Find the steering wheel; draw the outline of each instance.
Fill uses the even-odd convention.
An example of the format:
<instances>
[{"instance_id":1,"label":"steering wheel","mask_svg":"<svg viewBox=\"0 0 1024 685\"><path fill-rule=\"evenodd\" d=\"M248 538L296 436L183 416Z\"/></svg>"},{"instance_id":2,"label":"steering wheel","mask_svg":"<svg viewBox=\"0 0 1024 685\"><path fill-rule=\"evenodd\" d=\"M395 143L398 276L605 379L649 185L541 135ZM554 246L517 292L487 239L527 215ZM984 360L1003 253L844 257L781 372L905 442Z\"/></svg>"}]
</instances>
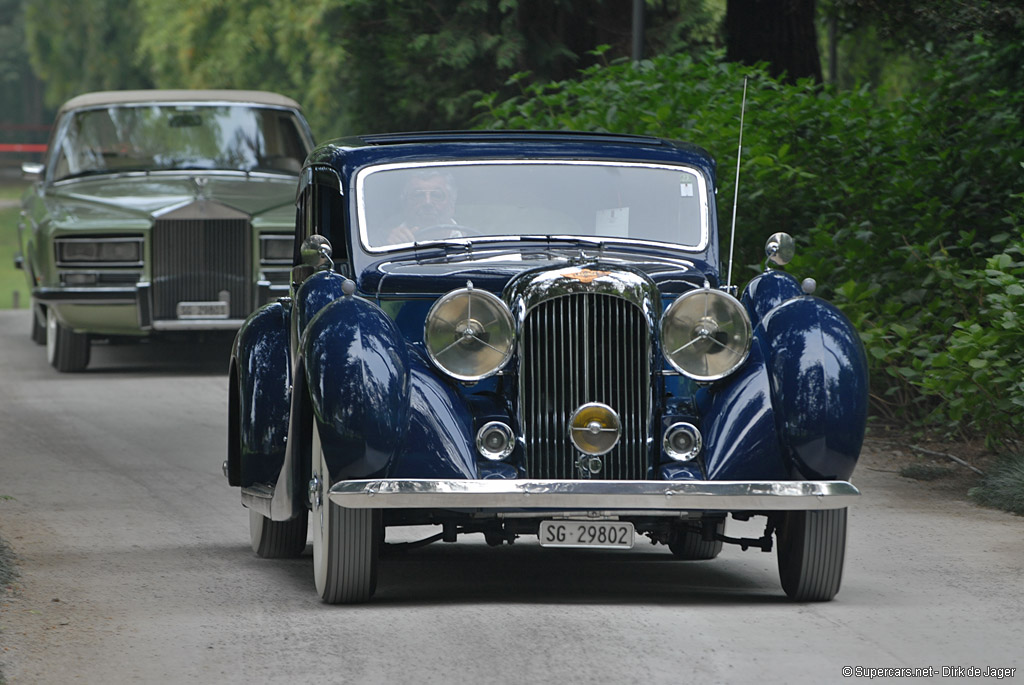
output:
<instances>
[{"instance_id":1,"label":"steering wheel","mask_svg":"<svg viewBox=\"0 0 1024 685\"><path fill-rule=\"evenodd\" d=\"M482 236L485 234L478 229L457 224L436 224L419 229L415 235L416 240L429 240L470 236ZM452 236L453 232L461 234L460 236Z\"/></svg>"}]
</instances>

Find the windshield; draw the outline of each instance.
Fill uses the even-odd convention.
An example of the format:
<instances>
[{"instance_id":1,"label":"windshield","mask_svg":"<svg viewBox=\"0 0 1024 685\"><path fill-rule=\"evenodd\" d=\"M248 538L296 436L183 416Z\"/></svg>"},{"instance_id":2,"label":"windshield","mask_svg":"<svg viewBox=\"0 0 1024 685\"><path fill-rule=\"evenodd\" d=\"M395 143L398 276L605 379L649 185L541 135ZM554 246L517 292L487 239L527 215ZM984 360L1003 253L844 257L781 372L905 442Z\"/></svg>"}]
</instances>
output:
<instances>
[{"instance_id":1,"label":"windshield","mask_svg":"<svg viewBox=\"0 0 1024 685\"><path fill-rule=\"evenodd\" d=\"M74 112L54 152L53 180L88 174L186 169L260 171L298 173L308 150L294 114L290 111L246 105L153 104L134 106L113 106Z\"/></svg>"},{"instance_id":2,"label":"windshield","mask_svg":"<svg viewBox=\"0 0 1024 685\"><path fill-rule=\"evenodd\" d=\"M558 236L670 243L696 249L706 248L708 237L708 199L705 179L697 170L688 167L617 162L488 160L479 162L380 166L363 171L356 184L361 240L369 251L382 251L435 240L516 236Z\"/></svg>"}]
</instances>

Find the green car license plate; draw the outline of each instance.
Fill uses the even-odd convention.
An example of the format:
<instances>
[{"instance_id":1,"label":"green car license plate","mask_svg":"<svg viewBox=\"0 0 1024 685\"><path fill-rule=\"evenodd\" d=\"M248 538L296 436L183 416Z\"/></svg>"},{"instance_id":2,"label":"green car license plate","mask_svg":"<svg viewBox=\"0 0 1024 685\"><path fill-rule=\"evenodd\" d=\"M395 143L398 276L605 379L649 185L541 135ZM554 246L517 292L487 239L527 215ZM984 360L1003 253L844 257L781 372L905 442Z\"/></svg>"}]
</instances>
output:
<instances>
[{"instance_id":1,"label":"green car license plate","mask_svg":"<svg viewBox=\"0 0 1024 685\"><path fill-rule=\"evenodd\" d=\"M210 318L217 319L219 318L224 319L228 318L229 312L229 303L221 301L208 301L204 302L178 302L176 309L178 319L206 319Z\"/></svg>"},{"instance_id":2,"label":"green car license plate","mask_svg":"<svg viewBox=\"0 0 1024 685\"><path fill-rule=\"evenodd\" d=\"M546 547L597 548L630 549L634 543L634 525L628 522L610 521L558 520L559 521L546 520L541 522L538 534L540 545Z\"/></svg>"}]
</instances>

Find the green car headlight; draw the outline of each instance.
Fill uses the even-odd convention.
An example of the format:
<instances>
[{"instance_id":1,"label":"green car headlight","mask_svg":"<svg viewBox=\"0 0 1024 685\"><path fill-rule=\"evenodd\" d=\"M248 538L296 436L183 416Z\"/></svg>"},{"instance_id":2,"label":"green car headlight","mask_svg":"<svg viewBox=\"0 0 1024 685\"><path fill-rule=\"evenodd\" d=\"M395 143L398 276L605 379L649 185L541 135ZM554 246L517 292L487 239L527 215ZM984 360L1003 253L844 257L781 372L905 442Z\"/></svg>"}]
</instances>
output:
<instances>
[{"instance_id":1,"label":"green car headlight","mask_svg":"<svg viewBox=\"0 0 1024 685\"><path fill-rule=\"evenodd\" d=\"M489 292L474 289L470 283L468 287L447 293L432 306L426 317L424 339L430 359L444 372L459 380L476 381L498 372L508 361L512 354L514 339L514 324L511 312L499 298Z\"/></svg>"},{"instance_id":2,"label":"green car headlight","mask_svg":"<svg viewBox=\"0 0 1024 685\"><path fill-rule=\"evenodd\" d=\"M661 324L661 337L663 353L670 365L683 374L698 381L713 381L727 376L739 367L747 358L751 344L752 332L750 320L742 304L734 297L722 291L705 288L681 295L666 311Z\"/></svg>"},{"instance_id":3,"label":"green car headlight","mask_svg":"<svg viewBox=\"0 0 1024 685\"><path fill-rule=\"evenodd\" d=\"M97 263L112 265L138 265L142 263L142 251L143 241L141 237L127 237L123 238L77 238L57 239L55 243L57 251L57 261L59 265L70 264Z\"/></svg>"}]
</instances>

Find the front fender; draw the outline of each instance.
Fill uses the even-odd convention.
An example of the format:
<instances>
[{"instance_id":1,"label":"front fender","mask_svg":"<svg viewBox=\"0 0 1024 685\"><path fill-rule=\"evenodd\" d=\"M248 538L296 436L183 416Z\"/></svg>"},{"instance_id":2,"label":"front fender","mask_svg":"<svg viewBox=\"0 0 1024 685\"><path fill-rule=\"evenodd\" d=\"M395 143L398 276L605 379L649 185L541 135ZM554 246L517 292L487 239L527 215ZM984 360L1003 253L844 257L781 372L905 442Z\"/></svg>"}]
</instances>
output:
<instances>
[{"instance_id":1,"label":"front fender","mask_svg":"<svg viewBox=\"0 0 1024 685\"><path fill-rule=\"evenodd\" d=\"M342 286L346 279L338 273L327 270L321 270L314 273L304 280L295 295L294 314L296 329L297 333L301 336L310 320L314 318L324 307L342 297Z\"/></svg>"},{"instance_id":2,"label":"front fender","mask_svg":"<svg viewBox=\"0 0 1024 685\"><path fill-rule=\"evenodd\" d=\"M861 340L849 320L833 305L816 297L802 296L786 301L763 315L761 335L767 350L767 366L782 451L798 475L810 479L848 479L855 467L863 441L868 407L868 379L866 358Z\"/></svg>"},{"instance_id":3,"label":"front fender","mask_svg":"<svg viewBox=\"0 0 1024 685\"><path fill-rule=\"evenodd\" d=\"M290 400L290 382L289 337L291 307L275 301L264 306L249 317L237 334L232 348L229 376L229 404L228 475L230 484L244 487L259 483L275 483L284 459Z\"/></svg>"},{"instance_id":4,"label":"front fender","mask_svg":"<svg viewBox=\"0 0 1024 685\"><path fill-rule=\"evenodd\" d=\"M705 440L705 467L708 480L784 480L791 476L788 465L781 455L770 381L766 367L763 348L756 337L747 361L735 375L726 380L704 388L697 392L698 407L703 418L700 428Z\"/></svg>"},{"instance_id":5,"label":"front fender","mask_svg":"<svg viewBox=\"0 0 1024 685\"><path fill-rule=\"evenodd\" d=\"M752 327L756 328L762 320L770 311L791 299L803 295L802 290L795 277L783 271L775 270L769 270L760 274L751 280L745 288L740 300L746 308L751 319Z\"/></svg>"},{"instance_id":6,"label":"front fender","mask_svg":"<svg viewBox=\"0 0 1024 685\"><path fill-rule=\"evenodd\" d=\"M410 355L412 367L409 401L409 430L389 469L388 478L465 478L472 479L480 477L476 462L475 439L473 428L473 414L462 397L456 392L452 385L439 377L436 370L420 356Z\"/></svg>"},{"instance_id":7,"label":"front fender","mask_svg":"<svg viewBox=\"0 0 1024 685\"><path fill-rule=\"evenodd\" d=\"M383 475L392 456L404 440L408 429L410 365L407 343L391 319L378 307L365 299L349 296L328 303L306 326L301 342L307 385L316 425L332 480Z\"/></svg>"}]
</instances>

